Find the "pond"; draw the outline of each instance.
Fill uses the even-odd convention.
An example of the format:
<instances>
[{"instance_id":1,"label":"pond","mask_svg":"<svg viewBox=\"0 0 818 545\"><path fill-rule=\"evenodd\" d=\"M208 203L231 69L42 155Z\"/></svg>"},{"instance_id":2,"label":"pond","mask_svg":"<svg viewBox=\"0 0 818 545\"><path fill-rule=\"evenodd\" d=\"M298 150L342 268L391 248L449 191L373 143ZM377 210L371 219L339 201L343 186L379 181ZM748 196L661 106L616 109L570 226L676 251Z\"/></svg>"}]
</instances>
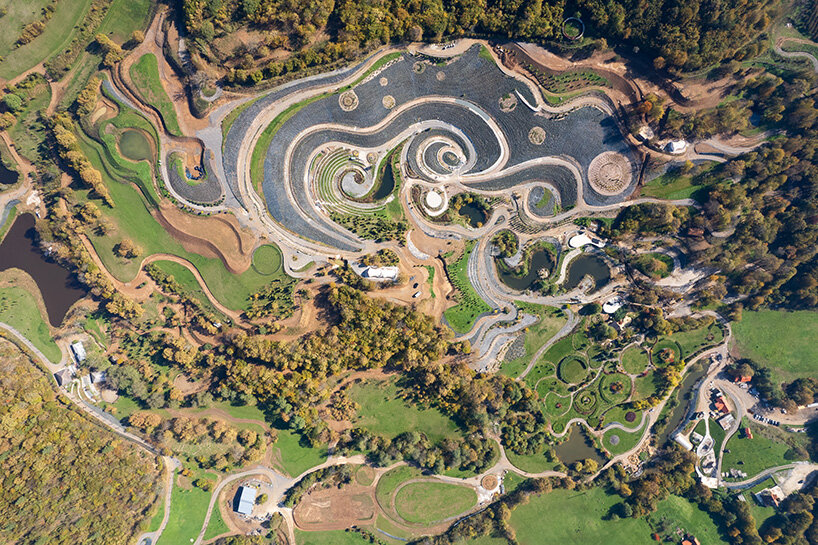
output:
<instances>
[{"instance_id":1,"label":"pond","mask_svg":"<svg viewBox=\"0 0 818 545\"><path fill-rule=\"evenodd\" d=\"M573 259L568 265L567 272L567 277L564 283L565 290L575 289L586 275L590 275L594 281L594 285L591 291L595 291L606 285L610 280L610 270L604 260L597 256L592 254L583 254Z\"/></svg>"},{"instance_id":2,"label":"pond","mask_svg":"<svg viewBox=\"0 0 818 545\"><path fill-rule=\"evenodd\" d=\"M663 445L676 430L683 421L690 407L691 393L694 399L698 392L696 386L700 379L706 375L708 366L698 364L689 371L679 387L677 398L679 402L672 410L668 418L667 424L661 434L658 435L656 444L659 446Z\"/></svg>"},{"instance_id":3,"label":"pond","mask_svg":"<svg viewBox=\"0 0 818 545\"><path fill-rule=\"evenodd\" d=\"M459 214L467 219L469 224L473 229L483 225L488 217L482 208L473 203L467 203L460 207L458 211Z\"/></svg>"},{"instance_id":4,"label":"pond","mask_svg":"<svg viewBox=\"0 0 818 545\"><path fill-rule=\"evenodd\" d=\"M566 465L570 465L575 462L587 459L594 459L601 466L607 461L597 451L582 431L578 429L578 425L574 425L568 433L568 440L554 447L555 452L561 461Z\"/></svg>"},{"instance_id":5,"label":"pond","mask_svg":"<svg viewBox=\"0 0 818 545\"><path fill-rule=\"evenodd\" d=\"M539 270L546 269L549 273L553 272L554 264L554 258L551 253L543 249L538 249L530 257L530 263L527 275L519 275L506 268L498 266L497 270L499 278L503 284L515 290L524 291L532 287L539 278Z\"/></svg>"},{"instance_id":6,"label":"pond","mask_svg":"<svg viewBox=\"0 0 818 545\"><path fill-rule=\"evenodd\" d=\"M372 198L375 201L383 200L391 194L395 187L395 180L391 162L386 164L380 184Z\"/></svg>"},{"instance_id":7,"label":"pond","mask_svg":"<svg viewBox=\"0 0 818 545\"><path fill-rule=\"evenodd\" d=\"M19 177L19 173L6 167L4 163L0 159L0 185L10 185L14 184L18 181Z\"/></svg>"},{"instance_id":8,"label":"pond","mask_svg":"<svg viewBox=\"0 0 818 545\"><path fill-rule=\"evenodd\" d=\"M49 260L41 253L36 242L35 220L33 214L24 214L17 218L0 246L0 271L15 268L21 269L30 275L39 287L45 303L49 321L53 327L59 326L71 306L86 295L87 291L68 270Z\"/></svg>"},{"instance_id":9,"label":"pond","mask_svg":"<svg viewBox=\"0 0 818 545\"><path fill-rule=\"evenodd\" d=\"M126 158L134 161L149 160L153 160L153 151L151 143L146 135L142 131L133 129L127 129L122 132L119 137L119 149L121 154Z\"/></svg>"}]
</instances>

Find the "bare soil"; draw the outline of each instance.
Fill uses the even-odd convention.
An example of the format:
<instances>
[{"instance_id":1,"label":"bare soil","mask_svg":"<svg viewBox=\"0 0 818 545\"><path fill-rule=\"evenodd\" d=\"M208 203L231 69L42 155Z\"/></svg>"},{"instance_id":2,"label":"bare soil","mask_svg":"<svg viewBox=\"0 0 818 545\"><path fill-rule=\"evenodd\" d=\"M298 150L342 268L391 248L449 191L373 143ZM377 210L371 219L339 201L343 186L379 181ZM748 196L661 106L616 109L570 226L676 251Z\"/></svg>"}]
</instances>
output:
<instances>
[{"instance_id":1,"label":"bare soil","mask_svg":"<svg viewBox=\"0 0 818 545\"><path fill-rule=\"evenodd\" d=\"M298 503L293 512L294 519L298 527L305 530L337 530L368 523L374 523L377 513L373 487L354 484L348 484L339 489L335 487L310 492Z\"/></svg>"}]
</instances>

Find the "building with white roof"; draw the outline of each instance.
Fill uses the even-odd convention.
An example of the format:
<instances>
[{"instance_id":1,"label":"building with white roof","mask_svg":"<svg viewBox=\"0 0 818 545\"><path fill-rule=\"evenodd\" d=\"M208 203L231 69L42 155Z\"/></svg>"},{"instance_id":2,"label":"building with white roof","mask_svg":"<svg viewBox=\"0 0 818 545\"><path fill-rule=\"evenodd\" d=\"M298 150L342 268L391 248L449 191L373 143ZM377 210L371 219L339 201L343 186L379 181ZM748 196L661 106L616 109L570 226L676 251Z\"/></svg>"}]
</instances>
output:
<instances>
[{"instance_id":1,"label":"building with white roof","mask_svg":"<svg viewBox=\"0 0 818 545\"><path fill-rule=\"evenodd\" d=\"M398 277L399 271L398 267L394 266L387 266L385 267L368 267L363 270L361 274L362 277L375 280L394 280Z\"/></svg>"},{"instance_id":2,"label":"building with white roof","mask_svg":"<svg viewBox=\"0 0 818 545\"><path fill-rule=\"evenodd\" d=\"M72 352L76 362L78 364L85 360L87 356L83 343L80 341L74 341L70 346Z\"/></svg>"},{"instance_id":3,"label":"building with white roof","mask_svg":"<svg viewBox=\"0 0 818 545\"><path fill-rule=\"evenodd\" d=\"M253 508L255 504L256 498L258 491L256 488L248 486L241 486L238 491L234 499L234 511L245 516L251 516Z\"/></svg>"}]
</instances>

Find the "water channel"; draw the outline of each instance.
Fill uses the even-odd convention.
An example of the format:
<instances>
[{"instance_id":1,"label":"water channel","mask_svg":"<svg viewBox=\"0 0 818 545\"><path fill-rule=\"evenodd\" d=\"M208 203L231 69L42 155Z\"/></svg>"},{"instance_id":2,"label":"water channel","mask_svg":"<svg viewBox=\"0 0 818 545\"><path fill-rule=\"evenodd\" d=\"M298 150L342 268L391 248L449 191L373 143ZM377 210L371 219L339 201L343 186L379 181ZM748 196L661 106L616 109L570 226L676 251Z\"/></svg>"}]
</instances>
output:
<instances>
[{"instance_id":1,"label":"water channel","mask_svg":"<svg viewBox=\"0 0 818 545\"><path fill-rule=\"evenodd\" d=\"M49 321L53 327L59 326L71 306L87 294L85 287L77 281L73 274L56 263L47 259L41 252L36 242L35 217L31 214L23 214L17 218L0 246L0 272L13 268L21 269L30 275L36 283L44 299Z\"/></svg>"},{"instance_id":2,"label":"water channel","mask_svg":"<svg viewBox=\"0 0 818 545\"><path fill-rule=\"evenodd\" d=\"M594 281L594 285L591 291L595 291L603 287L610 281L611 275L609 268L603 259L595 255L586 253L579 256L570 261L568 265L566 279L563 286L567 290L575 289L586 275L590 275Z\"/></svg>"},{"instance_id":3,"label":"water channel","mask_svg":"<svg viewBox=\"0 0 818 545\"><path fill-rule=\"evenodd\" d=\"M697 393L699 391L695 387L700 379L706 375L709 366L697 363L685 377L680 386L677 395L678 404L672 410L668 418L667 424L661 434L657 436L657 445L663 445L676 430L683 421L688 411L691 399L691 392Z\"/></svg>"}]
</instances>

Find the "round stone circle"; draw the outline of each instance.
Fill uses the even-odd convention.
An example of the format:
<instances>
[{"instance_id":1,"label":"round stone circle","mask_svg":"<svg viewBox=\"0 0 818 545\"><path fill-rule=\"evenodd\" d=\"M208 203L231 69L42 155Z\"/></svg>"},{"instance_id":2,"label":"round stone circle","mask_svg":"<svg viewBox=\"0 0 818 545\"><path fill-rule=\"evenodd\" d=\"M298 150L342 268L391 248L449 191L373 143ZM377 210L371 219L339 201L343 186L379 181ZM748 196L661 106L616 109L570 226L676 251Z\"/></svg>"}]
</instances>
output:
<instances>
[{"instance_id":1,"label":"round stone circle","mask_svg":"<svg viewBox=\"0 0 818 545\"><path fill-rule=\"evenodd\" d=\"M393 96L391 95L385 95L382 99L382 103L383 107L387 109L390 109L394 108L395 104L395 100Z\"/></svg>"},{"instance_id":2,"label":"round stone circle","mask_svg":"<svg viewBox=\"0 0 818 545\"><path fill-rule=\"evenodd\" d=\"M357 94L352 90L348 90L339 96L339 104L342 110L348 112L355 110L358 107L359 101Z\"/></svg>"},{"instance_id":3,"label":"round stone circle","mask_svg":"<svg viewBox=\"0 0 818 545\"><path fill-rule=\"evenodd\" d=\"M487 475L482 478L481 483L482 488L486 490L491 490L495 489L498 485L498 480L497 476L493 475Z\"/></svg>"},{"instance_id":4,"label":"round stone circle","mask_svg":"<svg viewBox=\"0 0 818 545\"><path fill-rule=\"evenodd\" d=\"M609 437L609 443L613 446L614 446L618 445L620 441L620 437L617 435L613 435Z\"/></svg>"},{"instance_id":5,"label":"round stone circle","mask_svg":"<svg viewBox=\"0 0 818 545\"><path fill-rule=\"evenodd\" d=\"M445 72L441 71L438 71L436 74L436 79L439 81L444 81L446 76Z\"/></svg>"},{"instance_id":6,"label":"round stone circle","mask_svg":"<svg viewBox=\"0 0 818 545\"><path fill-rule=\"evenodd\" d=\"M630 161L623 155L617 152L611 151L607 151L602 153L593 159L588 168L588 178L592 188L599 193L605 195L616 195L622 192L632 181L632 167Z\"/></svg>"},{"instance_id":7,"label":"round stone circle","mask_svg":"<svg viewBox=\"0 0 818 545\"><path fill-rule=\"evenodd\" d=\"M413 67L413 71L418 74L420 74L424 72L426 68L426 64L420 61L418 61L414 63Z\"/></svg>"},{"instance_id":8,"label":"round stone circle","mask_svg":"<svg viewBox=\"0 0 818 545\"><path fill-rule=\"evenodd\" d=\"M535 145L539 145L543 144L546 136L545 130L542 127L536 126L529 131L528 137L530 142Z\"/></svg>"},{"instance_id":9,"label":"round stone circle","mask_svg":"<svg viewBox=\"0 0 818 545\"><path fill-rule=\"evenodd\" d=\"M385 86L388 84L388 79L385 77L381 77L379 80L379 82L380 86L384 87Z\"/></svg>"}]
</instances>

